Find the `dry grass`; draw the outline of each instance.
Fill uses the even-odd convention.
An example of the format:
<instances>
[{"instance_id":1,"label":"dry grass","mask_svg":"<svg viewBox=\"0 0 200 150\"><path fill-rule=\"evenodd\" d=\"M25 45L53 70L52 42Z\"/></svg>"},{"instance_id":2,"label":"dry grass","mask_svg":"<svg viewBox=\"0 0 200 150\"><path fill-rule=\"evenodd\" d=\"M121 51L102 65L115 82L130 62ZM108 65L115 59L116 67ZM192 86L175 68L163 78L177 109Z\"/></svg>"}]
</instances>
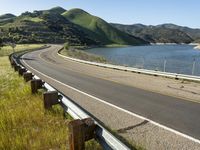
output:
<instances>
[{"instance_id":1,"label":"dry grass","mask_svg":"<svg viewBox=\"0 0 200 150\"><path fill-rule=\"evenodd\" d=\"M107 62L105 58L97 55L91 54L88 53L81 50L69 50L63 49L60 53L66 56L67 56L83 60L95 62L101 63L105 63Z\"/></svg>"},{"instance_id":2,"label":"dry grass","mask_svg":"<svg viewBox=\"0 0 200 150\"><path fill-rule=\"evenodd\" d=\"M45 45L43 44L20 44L16 46L15 51L16 52L20 51L29 50L36 49L41 47ZM1 48L0 51L0 56L7 56L11 54L12 52L13 54L13 49L9 46L5 46Z\"/></svg>"},{"instance_id":3,"label":"dry grass","mask_svg":"<svg viewBox=\"0 0 200 150\"><path fill-rule=\"evenodd\" d=\"M52 109L52 111L45 111L43 107L42 94L31 95L30 85L24 82L22 78L20 78L16 72L15 74L9 65L8 57L0 57L0 113L0 149L5 150L18 150L25 149L32 150L59 149L68 149L68 131L67 126L70 119L63 118L63 111L60 106L57 106ZM96 142L90 141L85 148L90 150L95 149L101 149Z\"/></svg>"}]
</instances>

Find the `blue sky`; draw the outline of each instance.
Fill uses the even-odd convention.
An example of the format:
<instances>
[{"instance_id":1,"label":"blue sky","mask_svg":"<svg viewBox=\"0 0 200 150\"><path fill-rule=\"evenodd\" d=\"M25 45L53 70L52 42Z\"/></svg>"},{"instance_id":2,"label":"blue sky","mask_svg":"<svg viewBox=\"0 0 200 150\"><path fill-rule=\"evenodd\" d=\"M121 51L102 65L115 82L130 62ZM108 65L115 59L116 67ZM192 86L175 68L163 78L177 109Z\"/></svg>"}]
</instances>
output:
<instances>
[{"instance_id":1,"label":"blue sky","mask_svg":"<svg viewBox=\"0 0 200 150\"><path fill-rule=\"evenodd\" d=\"M200 10L199 8L200 4L200 0L1 0L0 10L0 14L8 13L19 14L25 11L29 11L47 9L52 8L50 7L60 6L68 10L72 8L80 8L85 10L92 14L100 17L109 22L128 24L141 23L149 25L149 24L154 25L165 23L174 23L180 25L192 27L196 28L200 28Z\"/></svg>"}]
</instances>

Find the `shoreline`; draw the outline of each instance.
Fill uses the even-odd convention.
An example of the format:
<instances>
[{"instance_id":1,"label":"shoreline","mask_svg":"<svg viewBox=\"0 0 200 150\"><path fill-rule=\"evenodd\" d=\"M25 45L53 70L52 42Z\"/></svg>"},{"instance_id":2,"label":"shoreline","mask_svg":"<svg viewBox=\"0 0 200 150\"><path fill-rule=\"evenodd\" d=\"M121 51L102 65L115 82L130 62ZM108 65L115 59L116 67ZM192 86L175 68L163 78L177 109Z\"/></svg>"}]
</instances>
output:
<instances>
[{"instance_id":1,"label":"shoreline","mask_svg":"<svg viewBox=\"0 0 200 150\"><path fill-rule=\"evenodd\" d=\"M200 44L198 44L198 45L193 48L199 50L200 50Z\"/></svg>"}]
</instances>

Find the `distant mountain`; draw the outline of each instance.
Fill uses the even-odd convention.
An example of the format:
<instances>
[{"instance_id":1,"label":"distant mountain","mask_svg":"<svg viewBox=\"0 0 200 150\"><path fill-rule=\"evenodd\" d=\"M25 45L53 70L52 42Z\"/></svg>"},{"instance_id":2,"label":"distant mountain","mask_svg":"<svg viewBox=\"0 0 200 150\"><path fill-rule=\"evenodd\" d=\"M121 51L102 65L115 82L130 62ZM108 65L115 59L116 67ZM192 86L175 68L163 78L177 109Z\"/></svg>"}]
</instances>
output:
<instances>
[{"instance_id":1,"label":"distant mountain","mask_svg":"<svg viewBox=\"0 0 200 150\"><path fill-rule=\"evenodd\" d=\"M113 43L131 45L138 45L147 44L149 43L137 37L130 35L115 28L108 23L102 19L98 17L92 15L88 13L83 10L79 9L73 9L68 11L62 14L64 17L75 24L79 25L80 26L93 38L97 40L103 44L111 44Z\"/></svg>"},{"instance_id":2,"label":"distant mountain","mask_svg":"<svg viewBox=\"0 0 200 150\"><path fill-rule=\"evenodd\" d=\"M152 43L190 43L194 41L194 40L189 34L184 31L183 31L178 28L167 27L163 25L155 26L148 26L141 24L128 25L116 24L110 24L113 26L122 31L130 34L141 38Z\"/></svg>"},{"instance_id":3,"label":"distant mountain","mask_svg":"<svg viewBox=\"0 0 200 150\"><path fill-rule=\"evenodd\" d=\"M163 27L171 29L177 29L181 31L186 33L195 40L200 40L200 29L195 29L187 27L180 26L173 24L161 24L163 25L158 25L159 27Z\"/></svg>"}]
</instances>

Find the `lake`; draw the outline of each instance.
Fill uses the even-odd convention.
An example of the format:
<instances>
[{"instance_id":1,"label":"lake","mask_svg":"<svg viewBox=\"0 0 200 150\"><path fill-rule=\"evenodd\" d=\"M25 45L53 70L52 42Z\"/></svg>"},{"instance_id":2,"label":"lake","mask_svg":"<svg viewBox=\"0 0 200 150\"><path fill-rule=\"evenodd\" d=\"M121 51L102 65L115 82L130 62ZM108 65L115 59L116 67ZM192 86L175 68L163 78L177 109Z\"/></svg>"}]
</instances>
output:
<instances>
[{"instance_id":1,"label":"lake","mask_svg":"<svg viewBox=\"0 0 200 150\"><path fill-rule=\"evenodd\" d=\"M193 45L152 45L150 46L132 46L128 47L112 48L95 48L87 50L84 50L87 52L103 56L104 57L109 61L114 64L127 66L152 70L166 71L167 72L178 73L192 75L196 75L200 76L200 50L196 50Z\"/></svg>"}]
</instances>

